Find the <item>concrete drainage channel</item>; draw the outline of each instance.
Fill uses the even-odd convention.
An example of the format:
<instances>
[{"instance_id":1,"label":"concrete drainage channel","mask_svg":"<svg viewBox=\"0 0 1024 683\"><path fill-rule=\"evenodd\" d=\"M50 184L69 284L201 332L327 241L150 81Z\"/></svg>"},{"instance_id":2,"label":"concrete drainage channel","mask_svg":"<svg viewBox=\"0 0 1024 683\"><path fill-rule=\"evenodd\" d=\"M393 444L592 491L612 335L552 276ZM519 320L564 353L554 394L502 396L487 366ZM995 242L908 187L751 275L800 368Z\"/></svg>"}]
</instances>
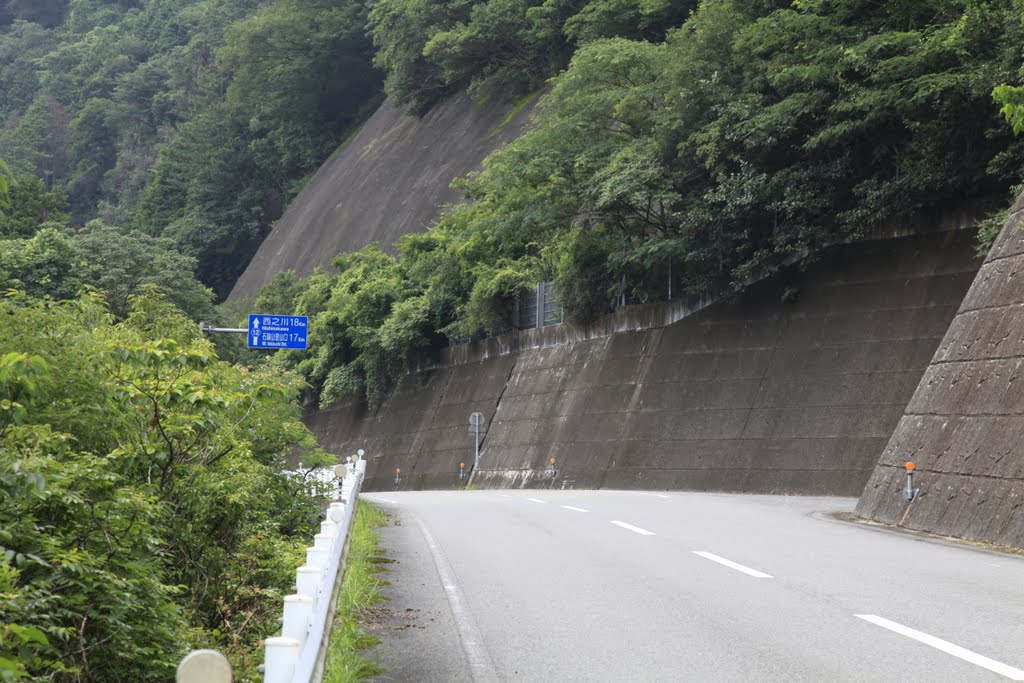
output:
<instances>
[{"instance_id":1,"label":"concrete drainage channel","mask_svg":"<svg viewBox=\"0 0 1024 683\"><path fill-rule=\"evenodd\" d=\"M340 492L340 500L332 503L312 546L307 549L306 565L296 569L296 593L284 598L282 635L265 640L264 683L318 683L322 680L331 623L344 573L344 565L359 492L366 468L366 460L359 460L343 479ZM233 675L229 662L221 653L211 650L195 650L178 665L176 683L232 683Z\"/></svg>"}]
</instances>

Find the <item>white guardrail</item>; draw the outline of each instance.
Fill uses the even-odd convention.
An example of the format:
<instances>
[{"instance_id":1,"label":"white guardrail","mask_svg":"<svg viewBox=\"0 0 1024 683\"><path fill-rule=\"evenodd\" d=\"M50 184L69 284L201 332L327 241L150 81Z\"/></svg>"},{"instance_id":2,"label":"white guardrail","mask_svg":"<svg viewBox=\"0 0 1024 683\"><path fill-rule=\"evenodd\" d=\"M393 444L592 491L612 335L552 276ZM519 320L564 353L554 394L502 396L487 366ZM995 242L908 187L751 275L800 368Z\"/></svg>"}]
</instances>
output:
<instances>
[{"instance_id":1,"label":"white guardrail","mask_svg":"<svg viewBox=\"0 0 1024 683\"><path fill-rule=\"evenodd\" d=\"M331 503L313 546L307 549L306 564L296 569L296 593L285 597L281 636L266 638L265 645L264 683L317 683L321 682L330 632L344 570L344 562L356 508L356 503L366 467L366 460L358 460L342 481L339 500ZM224 655L212 650L197 650L189 654L179 665L176 678L177 683L229 683L233 680L230 666Z\"/></svg>"}]
</instances>

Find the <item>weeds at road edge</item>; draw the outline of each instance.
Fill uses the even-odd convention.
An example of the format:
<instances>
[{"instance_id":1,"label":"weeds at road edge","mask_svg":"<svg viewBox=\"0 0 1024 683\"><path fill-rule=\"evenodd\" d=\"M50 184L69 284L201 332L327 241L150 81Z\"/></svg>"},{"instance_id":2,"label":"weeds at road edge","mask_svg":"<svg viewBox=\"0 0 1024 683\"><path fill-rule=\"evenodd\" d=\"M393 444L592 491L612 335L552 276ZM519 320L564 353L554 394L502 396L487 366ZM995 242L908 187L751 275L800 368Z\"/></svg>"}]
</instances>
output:
<instances>
[{"instance_id":1,"label":"weeds at road edge","mask_svg":"<svg viewBox=\"0 0 1024 683\"><path fill-rule=\"evenodd\" d=\"M387 583L379 577L381 552L378 547L380 537L376 530L386 524L385 513L364 501L358 501L344 575L326 657L324 683L346 683L365 680L385 672L380 666L361 657L360 653L379 643L379 638L362 630L360 624L370 607L384 599L378 589Z\"/></svg>"}]
</instances>

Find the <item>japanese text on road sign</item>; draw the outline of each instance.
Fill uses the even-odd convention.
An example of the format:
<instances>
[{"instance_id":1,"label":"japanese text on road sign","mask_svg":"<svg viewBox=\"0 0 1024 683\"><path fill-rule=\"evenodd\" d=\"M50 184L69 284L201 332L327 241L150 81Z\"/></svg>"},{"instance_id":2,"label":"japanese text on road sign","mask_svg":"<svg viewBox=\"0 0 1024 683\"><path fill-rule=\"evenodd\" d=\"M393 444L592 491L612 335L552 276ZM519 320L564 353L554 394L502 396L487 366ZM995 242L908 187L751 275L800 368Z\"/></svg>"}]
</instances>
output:
<instances>
[{"instance_id":1,"label":"japanese text on road sign","mask_svg":"<svg viewBox=\"0 0 1024 683\"><path fill-rule=\"evenodd\" d=\"M249 348L265 349L307 349L308 316L289 316L258 314L250 314L247 338L247 344Z\"/></svg>"}]
</instances>

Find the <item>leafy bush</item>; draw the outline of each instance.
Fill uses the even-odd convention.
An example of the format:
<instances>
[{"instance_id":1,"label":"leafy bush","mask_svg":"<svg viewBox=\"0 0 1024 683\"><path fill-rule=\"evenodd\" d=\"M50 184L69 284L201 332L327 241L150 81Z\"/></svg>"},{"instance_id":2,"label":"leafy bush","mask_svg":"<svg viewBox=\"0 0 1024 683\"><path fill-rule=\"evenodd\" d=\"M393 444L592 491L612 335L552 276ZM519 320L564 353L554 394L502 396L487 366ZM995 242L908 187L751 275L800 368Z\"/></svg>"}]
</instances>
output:
<instances>
[{"instance_id":1,"label":"leafy bush","mask_svg":"<svg viewBox=\"0 0 1024 683\"><path fill-rule=\"evenodd\" d=\"M242 680L255 680L260 639L275 630L281 596L291 589L294 570L320 516L319 492L305 481L285 475L286 457L296 445L311 450L315 445L292 402L303 383L292 374L229 365L218 360L192 323L151 291L133 300L127 318L116 323L96 295L60 303L34 301L19 294L0 300L0 318L18 323L0 326L0 469L0 618L5 628L0 644L0 679L43 678L50 680L168 680L182 655L193 646L227 649Z\"/></svg>"}]
</instances>

